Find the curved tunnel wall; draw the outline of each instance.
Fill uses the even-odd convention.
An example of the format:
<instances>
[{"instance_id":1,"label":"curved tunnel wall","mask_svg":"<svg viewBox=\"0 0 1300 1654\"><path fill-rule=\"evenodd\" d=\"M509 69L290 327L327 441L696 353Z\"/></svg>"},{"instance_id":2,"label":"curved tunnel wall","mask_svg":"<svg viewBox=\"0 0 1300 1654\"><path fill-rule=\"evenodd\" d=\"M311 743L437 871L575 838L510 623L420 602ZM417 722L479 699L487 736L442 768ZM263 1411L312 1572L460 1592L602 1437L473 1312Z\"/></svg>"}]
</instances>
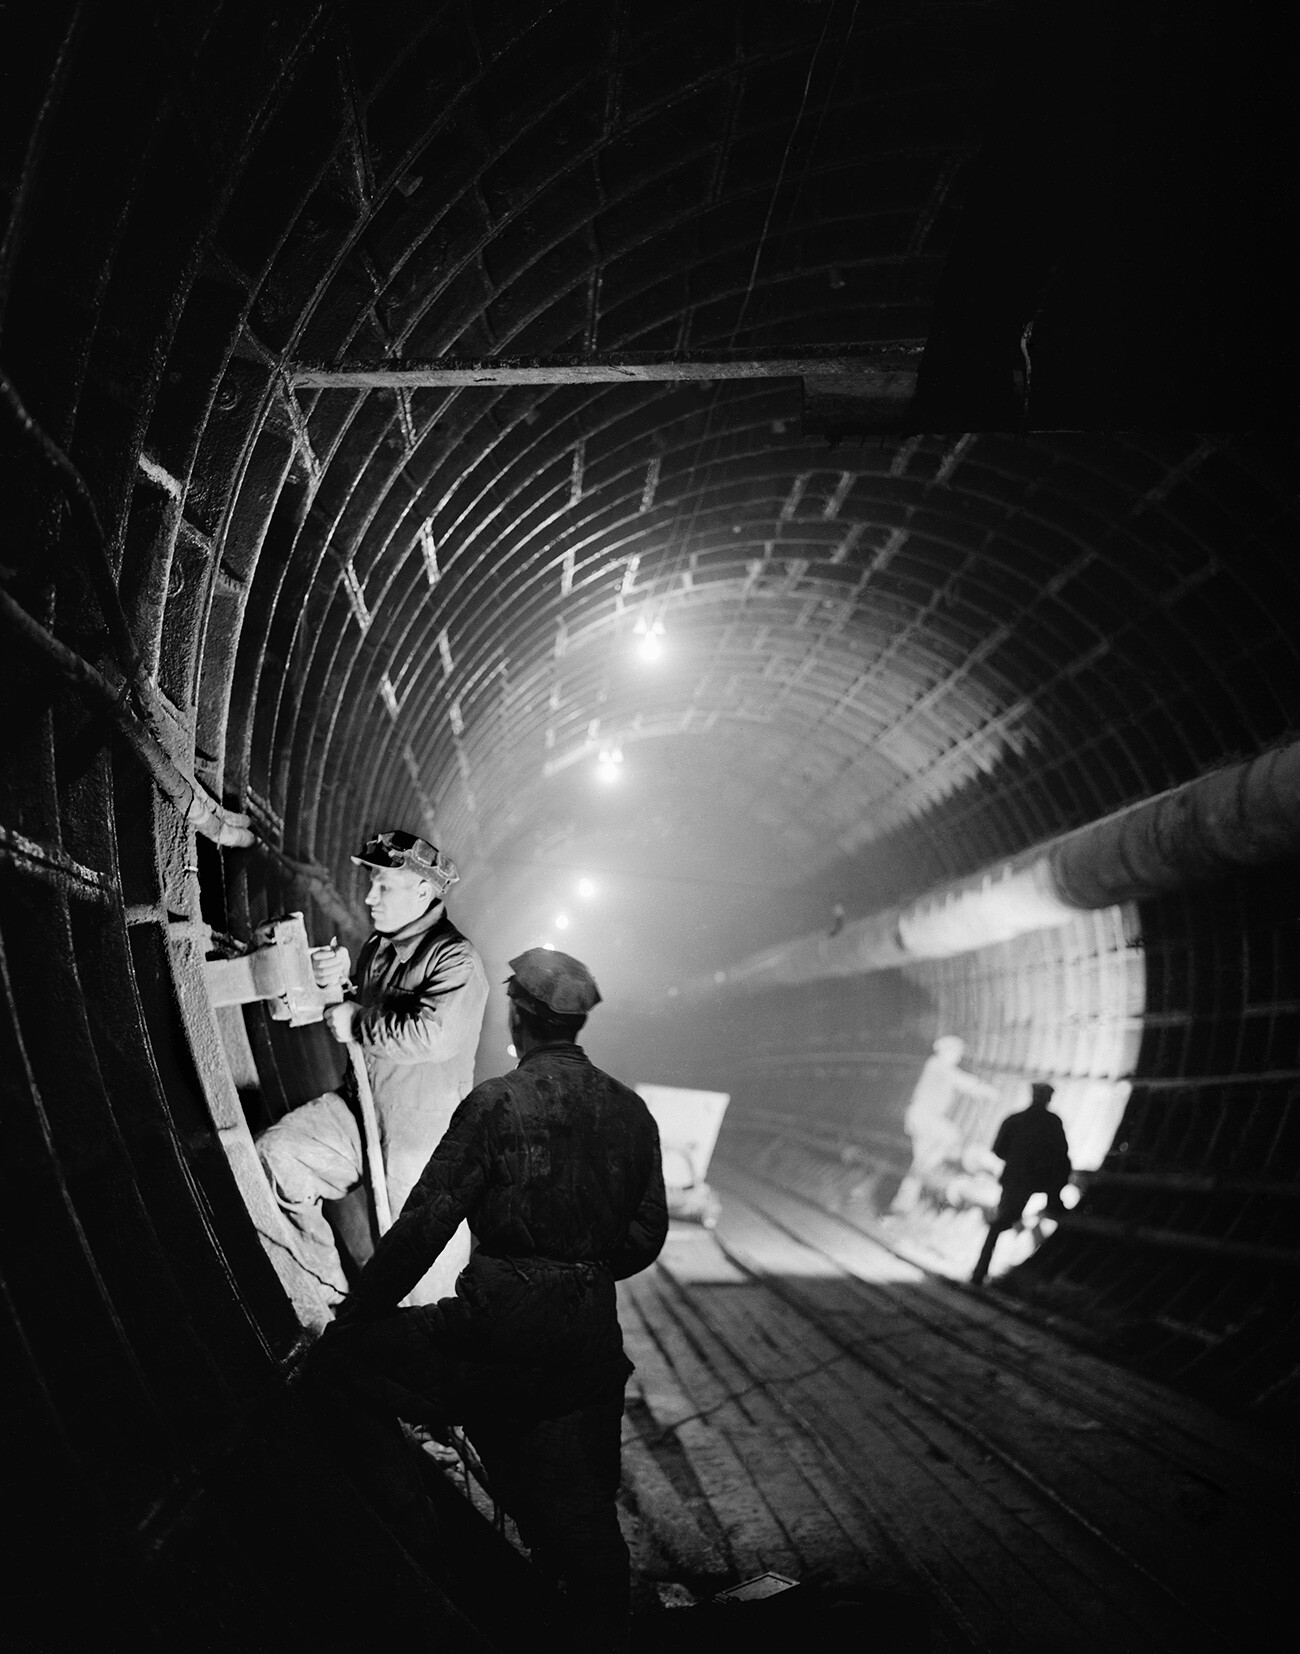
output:
<instances>
[{"instance_id":1,"label":"curved tunnel wall","mask_svg":"<svg viewBox=\"0 0 1300 1654\"><path fill-rule=\"evenodd\" d=\"M714 1009L693 1064L734 1094L718 1153L800 1192L877 1234L912 1155L902 1116L934 1036L956 1032L967 1042L966 1066L996 1087L997 1101L958 1110L966 1172L950 1171L938 1211L921 1210L892 1237L928 1266L960 1277L969 1271L984 1233L982 1212L996 1199L980 1168L1000 1116L1025 1103L1030 1079L1051 1079L1083 1196L1067 1224L1027 1260L1028 1236L1000 1244L1000 1264L1022 1265L1005 1282L1017 1295L1058 1316L1113 1353L1229 1405L1289 1417L1294 1377L1294 1117L1297 973L1294 871L1269 869L1156 901L1093 913L1075 923L963 955L858 979L756 996L742 1008Z\"/></svg>"},{"instance_id":2,"label":"curved tunnel wall","mask_svg":"<svg viewBox=\"0 0 1300 1654\"><path fill-rule=\"evenodd\" d=\"M810 1026L857 1052L924 1050L916 1004L970 1006L982 1063L1016 1069L983 1043L1005 1015L1005 976L978 959L935 981L795 996L765 1009L762 1041L731 1028L720 1066L705 1030L639 1014L674 978L824 916L835 899L860 914L1295 733L1297 680L1290 436L919 434L835 447L802 432L797 381L388 392L294 389L295 363L614 350L864 349L906 364L955 313L942 274L966 267L1009 12L976 6L941 19L903 7L677 8L394 8L385 29L358 8L143 8L129 27L94 9L46 10L13 75L5 155L13 202L0 255L3 369L15 393L84 480L103 538L60 467L11 421L5 591L72 650L114 671L90 559L110 558L167 749L280 854L196 842L101 714L16 641L6 650L3 885L8 1107L18 1152L5 1157L6 1285L34 1423L59 1434L69 1485L97 1489L114 1531L139 1532L206 1476L294 1351L300 1320L246 1210L257 1185L246 1130L329 1082L331 1050L248 1014L251 1067L231 1069L197 987L209 928L238 939L284 905L305 907L317 935L362 922L348 853L360 829L397 818L429 826L463 864L458 914L496 965L550 912L548 880L592 864L629 889L616 923L573 934L609 991L596 1054L648 1064L694 1039L738 1104L806 1114L814 1136L843 1134L842 1097L871 1090L873 1131L891 1131L889 1084L858 1063L845 1091L808 1056ZM1132 1101L1076 1231L1058 1236L1022 1275L1165 1372L1204 1380L1233 1405L1285 1401L1291 1345L1282 1310L1295 1172L1294 874L1288 869L1145 905L1138 918L1149 988ZM667 654L655 674L628 661L637 621L662 621ZM611 743L624 752L626 785L594 804L593 761ZM1049 293L1039 322L1069 326ZM1200 1251L1149 1237L1199 1235Z\"/></svg>"}]
</instances>

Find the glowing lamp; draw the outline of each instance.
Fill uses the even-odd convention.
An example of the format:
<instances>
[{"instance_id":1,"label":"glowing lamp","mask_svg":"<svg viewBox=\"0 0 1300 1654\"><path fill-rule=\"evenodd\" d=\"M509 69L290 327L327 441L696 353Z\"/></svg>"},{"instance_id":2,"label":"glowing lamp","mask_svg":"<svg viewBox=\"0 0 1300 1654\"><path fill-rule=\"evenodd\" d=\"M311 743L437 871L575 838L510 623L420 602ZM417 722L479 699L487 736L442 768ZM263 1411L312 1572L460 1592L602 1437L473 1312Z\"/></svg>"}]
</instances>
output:
<instances>
[{"instance_id":1,"label":"glowing lamp","mask_svg":"<svg viewBox=\"0 0 1300 1654\"><path fill-rule=\"evenodd\" d=\"M640 639L637 649L638 656L649 663L658 659L664 654L662 640L665 630L662 620L649 621L643 616L637 620L633 631Z\"/></svg>"}]
</instances>

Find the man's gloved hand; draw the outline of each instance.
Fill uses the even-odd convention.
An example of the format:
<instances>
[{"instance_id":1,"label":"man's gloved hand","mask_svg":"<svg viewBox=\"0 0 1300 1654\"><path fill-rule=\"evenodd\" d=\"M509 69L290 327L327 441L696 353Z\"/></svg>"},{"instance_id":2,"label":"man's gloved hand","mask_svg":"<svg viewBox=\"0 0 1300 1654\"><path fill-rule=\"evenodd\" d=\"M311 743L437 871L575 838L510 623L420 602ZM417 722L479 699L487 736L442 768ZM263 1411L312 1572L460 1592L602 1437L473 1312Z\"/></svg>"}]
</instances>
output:
<instances>
[{"instance_id":1,"label":"man's gloved hand","mask_svg":"<svg viewBox=\"0 0 1300 1654\"><path fill-rule=\"evenodd\" d=\"M345 946L333 944L329 946L316 948L311 951L311 963L316 985L322 989L340 985L347 979L351 964L349 951Z\"/></svg>"},{"instance_id":2,"label":"man's gloved hand","mask_svg":"<svg viewBox=\"0 0 1300 1654\"><path fill-rule=\"evenodd\" d=\"M337 1042L347 1044L353 1037L354 1021L360 1012L360 1006L352 1001L343 1001L341 1004L325 1006L323 1016L327 1029Z\"/></svg>"}]
</instances>

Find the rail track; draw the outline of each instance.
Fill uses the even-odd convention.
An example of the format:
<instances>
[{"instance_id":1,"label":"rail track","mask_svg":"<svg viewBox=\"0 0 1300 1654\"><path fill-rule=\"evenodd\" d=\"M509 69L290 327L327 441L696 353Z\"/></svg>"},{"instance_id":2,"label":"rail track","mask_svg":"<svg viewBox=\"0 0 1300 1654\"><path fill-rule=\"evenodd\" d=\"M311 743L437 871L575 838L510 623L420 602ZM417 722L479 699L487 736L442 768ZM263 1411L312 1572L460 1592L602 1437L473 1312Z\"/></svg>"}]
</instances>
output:
<instances>
[{"instance_id":1,"label":"rail track","mask_svg":"<svg viewBox=\"0 0 1300 1654\"><path fill-rule=\"evenodd\" d=\"M701 1593L768 1567L827 1585L866 1583L912 1593L930 1604L938 1650L1001 1654L1110 1650L1171 1654L1232 1648L1271 1627L1279 1608L1290 1487L1284 1458L1266 1434L1068 1344L983 1295L927 1275L852 1226L770 1183L729 1168L714 1168L724 1207L717 1231L676 1229L658 1267L620 1289L629 1351L636 1363L625 1431L626 1502L643 1547L637 1565Z\"/></svg>"}]
</instances>

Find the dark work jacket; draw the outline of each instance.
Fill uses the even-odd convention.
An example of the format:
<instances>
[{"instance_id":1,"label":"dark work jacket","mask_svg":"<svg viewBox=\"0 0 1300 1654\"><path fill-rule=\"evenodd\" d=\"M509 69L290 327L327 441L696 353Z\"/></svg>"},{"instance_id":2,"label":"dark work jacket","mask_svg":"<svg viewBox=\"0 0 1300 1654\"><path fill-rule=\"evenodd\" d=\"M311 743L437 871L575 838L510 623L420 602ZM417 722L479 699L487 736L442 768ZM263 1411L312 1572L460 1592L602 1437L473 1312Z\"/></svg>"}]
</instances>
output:
<instances>
[{"instance_id":1,"label":"dark work jacket","mask_svg":"<svg viewBox=\"0 0 1300 1654\"><path fill-rule=\"evenodd\" d=\"M658 1130L643 1100L592 1064L578 1045L564 1043L531 1051L512 1073L479 1084L461 1103L394 1226L382 1239L338 1316L344 1323L392 1310L442 1249L463 1217L478 1245L456 1286L456 1297L437 1304L440 1329L456 1341L463 1356L488 1361L617 1368L619 1388L630 1369L622 1353L613 1283L648 1267L662 1248L668 1225Z\"/></svg>"},{"instance_id":2,"label":"dark work jacket","mask_svg":"<svg viewBox=\"0 0 1300 1654\"><path fill-rule=\"evenodd\" d=\"M1064 1127L1060 1117L1043 1107L1031 1107L1004 1118L993 1142L993 1153L1005 1161L1000 1183L1005 1187L1023 1188L1031 1192L1055 1192L1070 1178L1071 1169Z\"/></svg>"}]
</instances>

